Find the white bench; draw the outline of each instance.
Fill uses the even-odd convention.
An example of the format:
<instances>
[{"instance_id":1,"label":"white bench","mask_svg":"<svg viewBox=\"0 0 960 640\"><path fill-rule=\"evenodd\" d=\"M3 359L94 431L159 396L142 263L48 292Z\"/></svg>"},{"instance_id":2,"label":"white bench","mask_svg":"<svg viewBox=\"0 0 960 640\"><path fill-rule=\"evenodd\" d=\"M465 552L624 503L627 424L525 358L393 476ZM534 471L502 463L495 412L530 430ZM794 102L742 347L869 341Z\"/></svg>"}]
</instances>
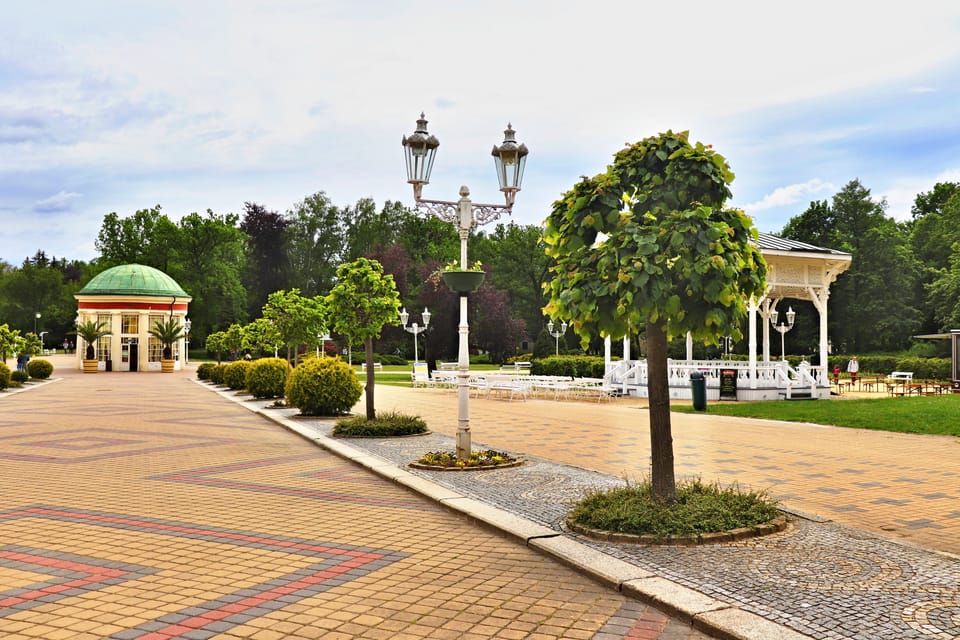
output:
<instances>
[{"instance_id":1,"label":"white bench","mask_svg":"<svg viewBox=\"0 0 960 640\"><path fill-rule=\"evenodd\" d=\"M897 371L893 371L886 379L890 381L905 382L912 382L913 372Z\"/></svg>"},{"instance_id":2,"label":"white bench","mask_svg":"<svg viewBox=\"0 0 960 640\"><path fill-rule=\"evenodd\" d=\"M437 365L438 370L445 371L453 371L457 370L459 366L458 362L438 362Z\"/></svg>"},{"instance_id":3,"label":"white bench","mask_svg":"<svg viewBox=\"0 0 960 640\"><path fill-rule=\"evenodd\" d=\"M374 372L383 371L383 367L382 363L374 362L373 365ZM366 364L364 361L361 365L361 372L366 372Z\"/></svg>"}]
</instances>

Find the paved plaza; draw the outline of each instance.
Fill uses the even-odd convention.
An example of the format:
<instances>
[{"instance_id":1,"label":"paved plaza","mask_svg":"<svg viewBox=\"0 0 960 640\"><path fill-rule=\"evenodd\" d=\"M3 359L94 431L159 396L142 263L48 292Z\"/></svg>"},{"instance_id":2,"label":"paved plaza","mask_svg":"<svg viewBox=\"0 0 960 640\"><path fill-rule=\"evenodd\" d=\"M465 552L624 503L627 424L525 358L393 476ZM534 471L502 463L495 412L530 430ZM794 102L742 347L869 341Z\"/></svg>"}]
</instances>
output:
<instances>
[{"instance_id":1,"label":"paved plaza","mask_svg":"<svg viewBox=\"0 0 960 640\"><path fill-rule=\"evenodd\" d=\"M0 396L3 510L0 514L0 597L5 598L0 631L3 638L598 638L799 640L803 638L882 640L960 638L960 463L955 439L674 413L674 441L678 474L766 489L795 514L786 532L745 541L694 548L607 544L572 535L562 524L570 503L592 487L610 486L646 473L649 457L646 408L637 400L605 402L471 399L474 444L522 453L528 462L518 468L472 473L444 473L408 469L407 463L426 451L452 448L457 408L455 394L439 390L377 386L377 408L420 414L433 433L408 439L331 439L332 420L307 418L195 380L193 374L82 374L58 367L58 380Z\"/></svg>"},{"instance_id":2,"label":"paved plaza","mask_svg":"<svg viewBox=\"0 0 960 640\"><path fill-rule=\"evenodd\" d=\"M227 398L194 381L194 372L80 374L59 356L55 380L0 394L0 636L6 640L162 640L170 638L232 640L383 638L558 638L705 640L703 633L522 543L327 451L253 411L248 401Z\"/></svg>"},{"instance_id":3,"label":"paved plaza","mask_svg":"<svg viewBox=\"0 0 960 640\"><path fill-rule=\"evenodd\" d=\"M459 495L496 507L627 565L616 568L585 562L586 572L618 581L625 593L638 588L640 598L664 601L722 638L727 631L758 640L800 637L867 640L960 639L960 559L957 555L960 517L960 460L957 439L674 413L674 434L678 473L767 489L797 516L784 533L742 542L693 548L606 544L584 539L565 530L562 522L570 503L592 487L616 485L625 477L643 475L649 457L646 409L630 399L608 404L477 398L470 405L474 447L487 446L525 455L530 462L519 468L477 473L413 472ZM289 427L349 456L351 450L374 454L362 462L375 467L384 459L396 470L426 451L452 447L457 411L455 394L442 390L377 387L377 410L404 410L425 416L434 434L417 438L332 440L329 421L296 421ZM749 628L745 619L728 626L711 614L719 606L762 617L779 627ZM576 561L576 552L556 554ZM673 587L690 590L677 596Z\"/></svg>"}]
</instances>

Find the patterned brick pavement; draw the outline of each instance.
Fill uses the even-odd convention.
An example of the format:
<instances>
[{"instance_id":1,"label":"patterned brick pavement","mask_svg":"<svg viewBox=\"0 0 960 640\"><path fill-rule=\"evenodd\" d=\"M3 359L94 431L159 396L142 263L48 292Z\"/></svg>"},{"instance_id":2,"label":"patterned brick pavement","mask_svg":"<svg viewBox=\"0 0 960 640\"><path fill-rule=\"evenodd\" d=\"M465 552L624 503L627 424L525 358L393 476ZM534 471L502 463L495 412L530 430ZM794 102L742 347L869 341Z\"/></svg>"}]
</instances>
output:
<instances>
[{"instance_id":1,"label":"patterned brick pavement","mask_svg":"<svg viewBox=\"0 0 960 640\"><path fill-rule=\"evenodd\" d=\"M0 636L6 640L181 639L254 640L326 638L562 638L703 640L706 636L646 605L640 604L502 535L476 525L399 486L328 453L237 404L226 401L190 380L191 374L117 373L79 374L55 359L59 380L31 386L25 393L0 392Z\"/></svg>"},{"instance_id":2,"label":"patterned brick pavement","mask_svg":"<svg viewBox=\"0 0 960 640\"><path fill-rule=\"evenodd\" d=\"M877 640L960 639L960 558L947 552L957 549L955 514L960 505L958 498L956 439L888 434L761 421L745 421L675 414L675 447L688 450L680 466L691 473L696 459L705 479L717 468L740 471L732 478L741 480L759 466L777 468L779 483L796 487L797 496L785 498L788 507L799 504L836 517L830 520L800 518L784 533L743 542L698 548L673 548L612 545L582 540L602 552L816 638ZM640 475L647 457L645 413L633 406L476 399L471 402L471 422L475 446L491 446L531 456L530 465L478 475L416 472L466 495L490 503L559 530L569 502L589 488L619 483L623 474ZM378 410L398 409L424 415L435 433L421 438L353 440L349 444L402 465L424 451L451 447L456 421L456 398L447 392L377 387ZM918 513L923 522L910 527L876 527L877 535L864 530L876 523L912 522L903 507L924 495L941 506ZM318 434L329 434L329 423L313 426ZM927 543L927 548L903 543L897 538ZM875 484L884 486L883 499L875 498ZM878 460L891 460L891 469L876 464ZM841 473L837 466L863 473ZM838 508L848 504L863 510ZM609 466L618 465L616 476Z\"/></svg>"}]
</instances>

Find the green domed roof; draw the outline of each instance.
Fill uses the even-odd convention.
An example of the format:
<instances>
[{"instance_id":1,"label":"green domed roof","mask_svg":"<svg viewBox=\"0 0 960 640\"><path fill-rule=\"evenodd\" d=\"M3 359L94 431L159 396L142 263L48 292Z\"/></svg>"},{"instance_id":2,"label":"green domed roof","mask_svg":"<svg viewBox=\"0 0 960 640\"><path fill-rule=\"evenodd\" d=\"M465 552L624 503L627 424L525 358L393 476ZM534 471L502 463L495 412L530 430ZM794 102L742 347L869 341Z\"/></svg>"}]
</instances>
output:
<instances>
[{"instance_id":1,"label":"green domed roof","mask_svg":"<svg viewBox=\"0 0 960 640\"><path fill-rule=\"evenodd\" d=\"M77 295L120 295L143 296L175 296L179 298L186 298L190 297L175 280L160 270L148 266L136 264L128 264L111 268L97 275L84 287L79 291Z\"/></svg>"}]
</instances>

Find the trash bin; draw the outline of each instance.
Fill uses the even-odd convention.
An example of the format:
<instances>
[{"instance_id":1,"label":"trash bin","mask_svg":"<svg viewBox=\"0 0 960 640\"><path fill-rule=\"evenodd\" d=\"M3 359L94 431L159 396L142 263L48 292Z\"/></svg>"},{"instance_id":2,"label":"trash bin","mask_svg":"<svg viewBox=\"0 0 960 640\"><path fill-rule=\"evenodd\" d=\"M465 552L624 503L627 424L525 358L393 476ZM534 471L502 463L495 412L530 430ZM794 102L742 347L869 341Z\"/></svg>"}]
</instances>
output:
<instances>
[{"instance_id":1,"label":"trash bin","mask_svg":"<svg viewBox=\"0 0 960 640\"><path fill-rule=\"evenodd\" d=\"M705 411L707 407L706 394L706 381L704 375L701 371L693 371L690 375L690 381L692 394L693 408L699 411Z\"/></svg>"}]
</instances>

